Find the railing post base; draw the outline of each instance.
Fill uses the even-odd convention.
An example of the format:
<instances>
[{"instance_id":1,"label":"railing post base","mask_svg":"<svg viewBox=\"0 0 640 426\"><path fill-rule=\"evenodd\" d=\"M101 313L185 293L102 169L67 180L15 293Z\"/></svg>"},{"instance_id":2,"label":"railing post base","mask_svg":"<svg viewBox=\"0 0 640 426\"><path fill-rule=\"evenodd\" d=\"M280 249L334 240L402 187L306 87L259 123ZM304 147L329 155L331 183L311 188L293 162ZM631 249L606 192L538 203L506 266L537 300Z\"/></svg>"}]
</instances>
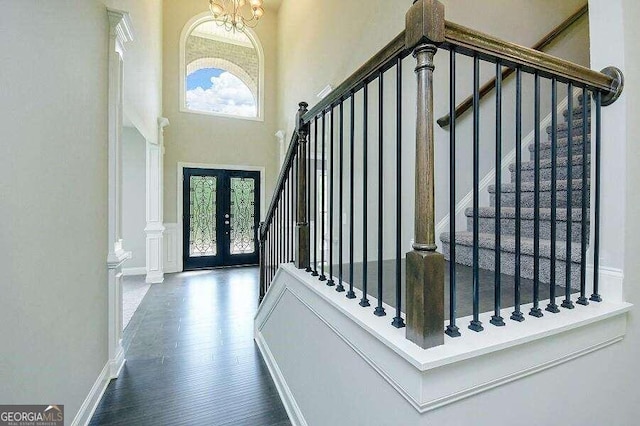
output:
<instances>
[{"instance_id":1,"label":"railing post base","mask_svg":"<svg viewBox=\"0 0 640 426\"><path fill-rule=\"evenodd\" d=\"M310 267L310 252L309 248L310 236L310 231L309 224L308 223L304 224L298 224L296 227L296 246L294 263L297 269L305 269Z\"/></svg>"},{"instance_id":2,"label":"railing post base","mask_svg":"<svg viewBox=\"0 0 640 426\"><path fill-rule=\"evenodd\" d=\"M433 251L419 251L415 250L408 253L406 257L407 316L406 335L408 339L422 348L426 349L444 344L443 328L444 324L444 274L445 262L443 254Z\"/></svg>"}]
</instances>

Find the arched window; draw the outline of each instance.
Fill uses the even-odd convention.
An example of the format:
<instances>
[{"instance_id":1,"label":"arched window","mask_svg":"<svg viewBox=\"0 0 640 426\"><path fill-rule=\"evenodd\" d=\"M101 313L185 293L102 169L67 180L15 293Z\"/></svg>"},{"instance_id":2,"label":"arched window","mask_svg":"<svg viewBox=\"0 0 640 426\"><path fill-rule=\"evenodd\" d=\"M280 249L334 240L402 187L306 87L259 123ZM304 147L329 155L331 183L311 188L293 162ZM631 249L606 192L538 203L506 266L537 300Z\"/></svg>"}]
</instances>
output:
<instances>
[{"instance_id":1,"label":"arched window","mask_svg":"<svg viewBox=\"0 0 640 426\"><path fill-rule=\"evenodd\" d=\"M181 39L181 111L262 120L263 82L263 56L262 49L254 33L249 28L242 32L230 32L218 26L208 12L194 18L184 27Z\"/></svg>"}]
</instances>

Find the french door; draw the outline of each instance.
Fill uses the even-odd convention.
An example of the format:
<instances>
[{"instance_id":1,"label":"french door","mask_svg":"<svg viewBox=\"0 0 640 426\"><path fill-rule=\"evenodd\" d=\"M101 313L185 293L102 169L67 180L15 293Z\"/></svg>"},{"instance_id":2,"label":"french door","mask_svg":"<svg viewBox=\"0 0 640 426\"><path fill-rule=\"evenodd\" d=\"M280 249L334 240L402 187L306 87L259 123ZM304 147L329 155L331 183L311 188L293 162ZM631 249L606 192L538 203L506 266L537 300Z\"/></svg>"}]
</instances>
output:
<instances>
[{"instance_id":1,"label":"french door","mask_svg":"<svg viewBox=\"0 0 640 426\"><path fill-rule=\"evenodd\" d=\"M183 269L188 270L228 266L257 264L259 262L257 236L260 214L260 173L252 171L209 169L183 168Z\"/></svg>"}]
</instances>

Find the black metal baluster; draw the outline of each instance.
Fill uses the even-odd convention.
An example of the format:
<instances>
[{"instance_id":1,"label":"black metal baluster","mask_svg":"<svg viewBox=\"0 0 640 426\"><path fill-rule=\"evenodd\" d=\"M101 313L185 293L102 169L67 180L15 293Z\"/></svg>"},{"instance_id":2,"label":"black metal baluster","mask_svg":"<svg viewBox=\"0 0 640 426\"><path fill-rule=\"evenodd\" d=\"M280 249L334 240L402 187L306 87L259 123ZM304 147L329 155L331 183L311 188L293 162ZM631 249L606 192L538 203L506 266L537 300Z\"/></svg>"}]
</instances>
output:
<instances>
[{"instance_id":1,"label":"black metal baluster","mask_svg":"<svg viewBox=\"0 0 640 426\"><path fill-rule=\"evenodd\" d=\"M594 181L594 224L594 276L593 293L590 298L591 301L598 302L602 301L599 291L599 259L600 237L600 180L601 160L600 156L601 146L601 116L602 94L599 90L596 94L596 113L595 136L595 167L593 179Z\"/></svg>"},{"instance_id":2,"label":"black metal baluster","mask_svg":"<svg viewBox=\"0 0 640 426\"><path fill-rule=\"evenodd\" d=\"M339 222L338 231L338 239L339 243L338 250L338 256L339 260L338 265L338 282L335 290L339 292L344 292L345 290L343 282L343 210L344 204L343 200L344 196L344 186L343 184L344 176L344 115L343 101L341 99L339 109L339 120L340 124L339 135L339 201L338 224Z\"/></svg>"},{"instance_id":3,"label":"black metal baluster","mask_svg":"<svg viewBox=\"0 0 640 426\"><path fill-rule=\"evenodd\" d=\"M449 170L450 187L449 204L450 245L449 262L449 324L446 328L445 333L451 337L457 337L462 336L456 324L457 305L456 286L456 246L455 242L456 224L455 218L456 202L456 168L455 164L456 160L456 68L456 54L453 47L450 52L450 86L449 99L450 104L449 113L450 119L449 152L450 157Z\"/></svg>"},{"instance_id":4,"label":"black metal baluster","mask_svg":"<svg viewBox=\"0 0 640 426\"><path fill-rule=\"evenodd\" d=\"M368 84L365 82L363 89L363 95L364 99L363 106L363 182L362 193L363 199L362 203L363 209L363 231L362 240L363 244L362 282L362 297L359 303L362 307L370 306L368 298L368 249L368 223L367 219L368 213L368 130Z\"/></svg>"},{"instance_id":5,"label":"black metal baluster","mask_svg":"<svg viewBox=\"0 0 640 426\"><path fill-rule=\"evenodd\" d=\"M557 82L556 78L552 78L552 127L551 150L551 204L550 257L550 301L545 310L554 313L558 313L559 309L556 303L556 285L555 281L556 275L556 212L557 196L556 192L557 164L556 158L557 152L557 110L558 106L557 99Z\"/></svg>"},{"instance_id":6,"label":"black metal baluster","mask_svg":"<svg viewBox=\"0 0 640 426\"><path fill-rule=\"evenodd\" d=\"M288 193L287 186L288 180L286 177L283 182L282 190L283 220L283 227L281 236L283 240L282 242L283 248L283 261L285 264L288 259L288 238L287 234L288 212Z\"/></svg>"},{"instance_id":7,"label":"black metal baluster","mask_svg":"<svg viewBox=\"0 0 640 426\"><path fill-rule=\"evenodd\" d=\"M325 189L326 173L327 173L325 152L326 144L326 111L323 111L322 116L322 160L321 171L322 169L321 180L321 199L320 210L321 230L320 245L321 259L320 268L321 270L319 280L322 281L326 281L327 279L325 275L325 222Z\"/></svg>"},{"instance_id":8,"label":"black metal baluster","mask_svg":"<svg viewBox=\"0 0 640 426\"><path fill-rule=\"evenodd\" d=\"M356 298L355 292L353 291L354 285L354 235L354 161L355 127L355 93L351 93L350 118L350 182L350 207L349 212L350 216L349 221L349 289L346 294L347 298L352 299Z\"/></svg>"},{"instance_id":9,"label":"black metal baluster","mask_svg":"<svg viewBox=\"0 0 640 426\"><path fill-rule=\"evenodd\" d=\"M401 316L401 288L402 278L401 274L402 236L401 206L402 198L402 152L401 152L402 128L402 59L398 57L397 62L396 89L396 184L396 279L396 312L391 325L397 328L405 327L404 319Z\"/></svg>"},{"instance_id":10,"label":"black metal baluster","mask_svg":"<svg viewBox=\"0 0 640 426\"><path fill-rule=\"evenodd\" d=\"M587 192L588 180L587 178L588 174L587 162L588 154L587 150L588 136L588 117L587 113L588 99L588 92L586 86L582 89L582 181L581 204L581 254L580 277L580 295L576 303L585 306L589 304L586 294L586 284L587 242L589 234L587 223L587 219L588 191Z\"/></svg>"},{"instance_id":11,"label":"black metal baluster","mask_svg":"<svg viewBox=\"0 0 640 426\"><path fill-rule=\"evenodd\" d=\"M312 202L311 193L311 176L312 170L311 151L311 121L306 125L307 129L307 134L309 139L307 145L308 161L306 173L307 174L306 185L307 198L306 202L307 206L306 211L306 219L307 223L311 224L311 208ZM312 272L311 260L306 268L306 272ZM311 228L309 228L309 252L311 247ZM309 257L310 259L310 252Z\"/></svg>"},{"instance_id":12,"label":"black metal baluster","mask_svg":"<svg viewBox=\"0 0 640 426\"><path fill-rule=\"evenodd\" d=\"M574 305L571 299L571 271L572 255L571 251L572 247L572 221L573 187L572 165L573 157L573 85L570 81L568 87L568 124L567 163L566 190L567 203L566 216L566 242L565 265L565 298L561 305L564 309L574 309Z\"/></svg>"},{"instance_id":13,"label":"black metal baluster","mask_svg":"<svg viewBox=\"0 0 640 426\"><path fill-rule=\"evenodd\" d=\"M332 105L330 112L330 141L329 139L330 147L330 160L329 168L330 172L329 179L329 237L328 241L329 255L329 260L328 264L329 272L329 278L326 284L329 286L335 285L333 273L333 231L334 201L334 114L335 110Z\"/></svg>"},{"instance_id":14,"label":"black metal baluster","mask_svg":"<svg viewBox=\"0 0 640 426\"><path fill-rule=\"evenodd\" d=\"M474 81L473 96L473 318L468 328L477 332L483 331L482 323L479 319L479 221L479 166L480 144L479 130L480 122L479 84L480 72L479 56L475 53L474 58L474 68L473 77ZM455 239L455 234L450 237Z\"/></svg>"},{"instance_id":15,"label":"black metal baluster","mask_svg":"<svg viewBox=\"0 0 640 426\"><path fill-rule=\"evenodd\" d=\"M502 174L502 66L500 60L496 64L496 139L495 158L496 166L495 195L495 217L494 228L495 234L494 257L494 314L489 322L496 326L505 326L504 318L501 315L501 215L501 196ZM455 215L455 203L450 207L451 211L450 215ZM455 111L455 102L452 109Z\"/></svg>"},{"instance_id":16,"label":"black metal baluster","mask_svg":"<svg viewBox=\"0 0 640 426\"><path fill-rule=\"evenodd\" d=\"M540 100L540 77L537 71L535 74L535 82L534 95L535 99L534 112L534 236L534 271L533 306L528 314L539 318L543 316L542 310L539 307L539 287L540 281L539 277L540 269L540 151L540 143L541 139L540 128L541 107Z\"/></svg>"},{"instance_id":17,"label":"black metal baluster","mask_svg":"<svg viewBox=\"0 0 640 426\"><path fill-rule=\"evenodd\" d=\"M521 311L521 203L522 181L522 98L522 72L519 66L516 70L516 136L515 140L516 166L515 220L515 254L514 277L515 293L514 297L515 309L510 318L521 323L525 318Z\"/></svg>"},{"instance_id":18,"label":"black metal baluster","mask_svg":"<svg viewBox=\"0 0 640 426\"><path fill-rule=\"evenodd\" d=\"M379 85L379 91L378 104L379 108L378 119L379 124L378 135L378 152L379 156L378 179L378 284L377 293L378 303L373 313L377 316L385 316L386 314L383 304L383 194L383 132L384 128L383 124L384 110L383 96L384 86L383 81L384 77L382 71L379 71L378 79Z\"/></svg>"},{"instance_id":19,"label":"black metal baluster","mask_svg":"<svg viewBox=\"0 0 640 426\"><path fill-rule=\"evenodd\" d=\"M317 115L314 120L314 157L313 180L314 181L313 188L313 195L314 199L313 203L314 207L314 235L313 242L314 240L313 249L313 268L312 276L318 276L318 264L317 260L318 240L318 191L317 179L318 175L318 119Z\"/></svg>"}]
</instances>

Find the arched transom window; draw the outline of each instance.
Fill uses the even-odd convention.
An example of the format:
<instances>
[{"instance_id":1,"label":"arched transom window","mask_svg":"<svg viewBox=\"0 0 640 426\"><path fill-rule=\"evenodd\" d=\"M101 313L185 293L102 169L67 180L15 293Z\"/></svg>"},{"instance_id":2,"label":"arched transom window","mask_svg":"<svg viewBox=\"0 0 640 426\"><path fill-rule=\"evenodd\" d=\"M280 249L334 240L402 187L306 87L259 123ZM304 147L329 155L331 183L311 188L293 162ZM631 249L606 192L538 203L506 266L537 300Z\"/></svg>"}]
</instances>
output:
<instances>
[{"instance_id":1,"label":"arched transom window","mask_svg":"<svg viewBox=\"0 0 640 426\"><path fill-rule=\"evenodd\" d=\"M219 26L208 16L193 19L185 28L182 39L182 76L182 111L256 119L261 119L262 51L254 35L250 30L230 32Z\"/></svg>"}]
</instances>

